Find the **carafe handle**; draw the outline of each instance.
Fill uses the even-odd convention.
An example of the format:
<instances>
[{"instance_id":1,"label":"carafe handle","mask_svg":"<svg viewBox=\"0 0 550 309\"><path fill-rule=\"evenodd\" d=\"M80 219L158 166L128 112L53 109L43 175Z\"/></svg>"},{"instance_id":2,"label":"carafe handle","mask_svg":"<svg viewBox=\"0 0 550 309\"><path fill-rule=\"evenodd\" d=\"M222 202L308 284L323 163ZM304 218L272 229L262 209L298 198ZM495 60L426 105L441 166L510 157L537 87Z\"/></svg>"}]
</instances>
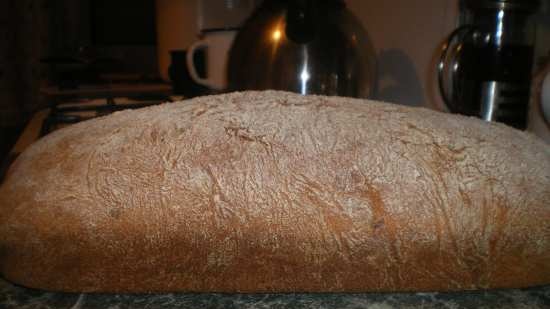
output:
<instances>
[{"instance_id":1,"label":"carafe handle","mask_svg":"<svg viewBox=\"0 0 550 309\"><path fill-rule=\"evenodd\" d=\"M456 81L456 76L460 68L460 64L458 62L458 56L462 49L463 43L465 38L473 34L476 30L473 26L469 25L462 26L454 30L448 37L442 47L441 53L438 65L438 81L440 94L447 108L452 112L458 111L452 98L454 94L458 91ZM449 67L451 71L449 80L446 79L445 75ZM449 89L453 89L451 93L448 92Z\"/></svg>"}]
</instances>

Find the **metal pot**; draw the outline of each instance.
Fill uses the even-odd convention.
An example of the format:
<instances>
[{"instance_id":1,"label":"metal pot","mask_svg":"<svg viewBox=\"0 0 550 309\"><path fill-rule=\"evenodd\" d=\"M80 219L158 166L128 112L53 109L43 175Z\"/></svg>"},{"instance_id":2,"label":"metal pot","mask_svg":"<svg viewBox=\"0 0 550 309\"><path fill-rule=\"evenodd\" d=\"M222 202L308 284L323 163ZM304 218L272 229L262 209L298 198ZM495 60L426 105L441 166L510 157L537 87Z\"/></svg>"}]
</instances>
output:
<instances>
[{"instance_id":1,"label":"metal pot","mask_svg":"<svg viewBox=\"0 0 550 309\"><path fill-rule=\"evenodd\" d=\"M263 90L268 89L285 90L305 94L336 95L354 97L372 97L375 86L375 53L367 33L345 6L344 1L332 0L266 0L245 24L235 39L230 54L228 69L229 90Z\"/></svg>"}]
</instances>

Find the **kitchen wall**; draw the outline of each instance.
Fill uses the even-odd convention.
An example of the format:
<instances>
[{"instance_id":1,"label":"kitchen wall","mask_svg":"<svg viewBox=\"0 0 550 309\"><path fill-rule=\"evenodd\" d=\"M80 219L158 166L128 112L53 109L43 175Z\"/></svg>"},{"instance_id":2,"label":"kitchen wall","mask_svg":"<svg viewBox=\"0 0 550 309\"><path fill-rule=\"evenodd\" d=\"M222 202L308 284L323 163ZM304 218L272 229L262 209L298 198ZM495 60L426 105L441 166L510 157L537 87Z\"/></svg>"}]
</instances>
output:
<instances>
[{"instance_id":1,"label":"kitchen wall","mask_svg":"<svg viewBox=\"0 0 550 309\"><path fill-rule=\"evenodd\" d=\"M433 108L442 109L441 101L435 87L435 58L439 45L455 26L458 15L458 3L454 0L422 0L418 1L396 0L380 1L346 0L347 4L352 11L361 21L370 34L377 50L379 67L379 84L378 99L385 101L417 106L422 105L427 105Z\"/></svg>"},{"instance_id":2,"label":"kitchen wall","mask_svg":"<svg viewBox=\"0 0 550 309\"><path fill-rule=\"evenodd\" d=\"M422 105L427 102L436 108L440 104L438 96L434 95L432 87L427 86L434 75L431 64L436 51L437 46L454 27L456 23L457 5L455 0L428 0L414 1L398 0L380 1L346 0L349 7L361 21L370 34L377 50L380 66L380 84L379 99L398 103L413 105ZM157 9L159 53L159 64L160 72L164 79L168 80L167 71L170 62L169 51L173 49L185 49L198 39L197 31L198 27L197 13L199 0L157 0Z\"/></svg>"}]
</instances>

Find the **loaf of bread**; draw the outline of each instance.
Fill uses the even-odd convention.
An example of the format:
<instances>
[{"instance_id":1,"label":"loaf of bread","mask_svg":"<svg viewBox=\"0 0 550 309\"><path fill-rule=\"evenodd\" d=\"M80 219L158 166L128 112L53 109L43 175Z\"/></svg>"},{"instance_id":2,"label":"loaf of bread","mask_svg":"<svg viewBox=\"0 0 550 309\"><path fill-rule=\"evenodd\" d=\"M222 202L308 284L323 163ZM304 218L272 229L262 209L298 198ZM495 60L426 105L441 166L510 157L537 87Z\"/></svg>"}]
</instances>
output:
<instances>
[{"instance_id":1,"label":"loaf of bread","mask_svg":"<svg viewBox=\"0 0 550 309\"><path fill-rule=\"evenodd\" d=\"M335 97L303 96L280 91L234 93L200 98L114 114L61 129L36 142L16 160L0 190L0 269L5 278L21 285L48 290L88 292L314 292L435 291L522 287L550 284L550 146L531 135L502 125L465 117L371 101Z\"/></svg>"}]
</instances>

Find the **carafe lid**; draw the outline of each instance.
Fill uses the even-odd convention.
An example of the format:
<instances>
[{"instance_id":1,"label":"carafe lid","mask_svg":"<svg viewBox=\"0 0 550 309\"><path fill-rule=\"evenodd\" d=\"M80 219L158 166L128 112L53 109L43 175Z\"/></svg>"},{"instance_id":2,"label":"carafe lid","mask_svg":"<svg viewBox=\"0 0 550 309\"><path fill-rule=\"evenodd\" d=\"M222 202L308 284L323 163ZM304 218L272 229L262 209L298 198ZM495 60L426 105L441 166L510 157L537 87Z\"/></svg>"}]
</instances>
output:
<instances>
[{"instance_id":1,"label":"carafe lid","mask_svg":"<svg viewBox=\"0 0 550 309\"><path fill-rule=\"evenodd\" d=\"M540 6L540 0L465 0L466 6L471 9L482 9L517 10L531 12L535 12Z\"/></svg>"}]
</instances>

